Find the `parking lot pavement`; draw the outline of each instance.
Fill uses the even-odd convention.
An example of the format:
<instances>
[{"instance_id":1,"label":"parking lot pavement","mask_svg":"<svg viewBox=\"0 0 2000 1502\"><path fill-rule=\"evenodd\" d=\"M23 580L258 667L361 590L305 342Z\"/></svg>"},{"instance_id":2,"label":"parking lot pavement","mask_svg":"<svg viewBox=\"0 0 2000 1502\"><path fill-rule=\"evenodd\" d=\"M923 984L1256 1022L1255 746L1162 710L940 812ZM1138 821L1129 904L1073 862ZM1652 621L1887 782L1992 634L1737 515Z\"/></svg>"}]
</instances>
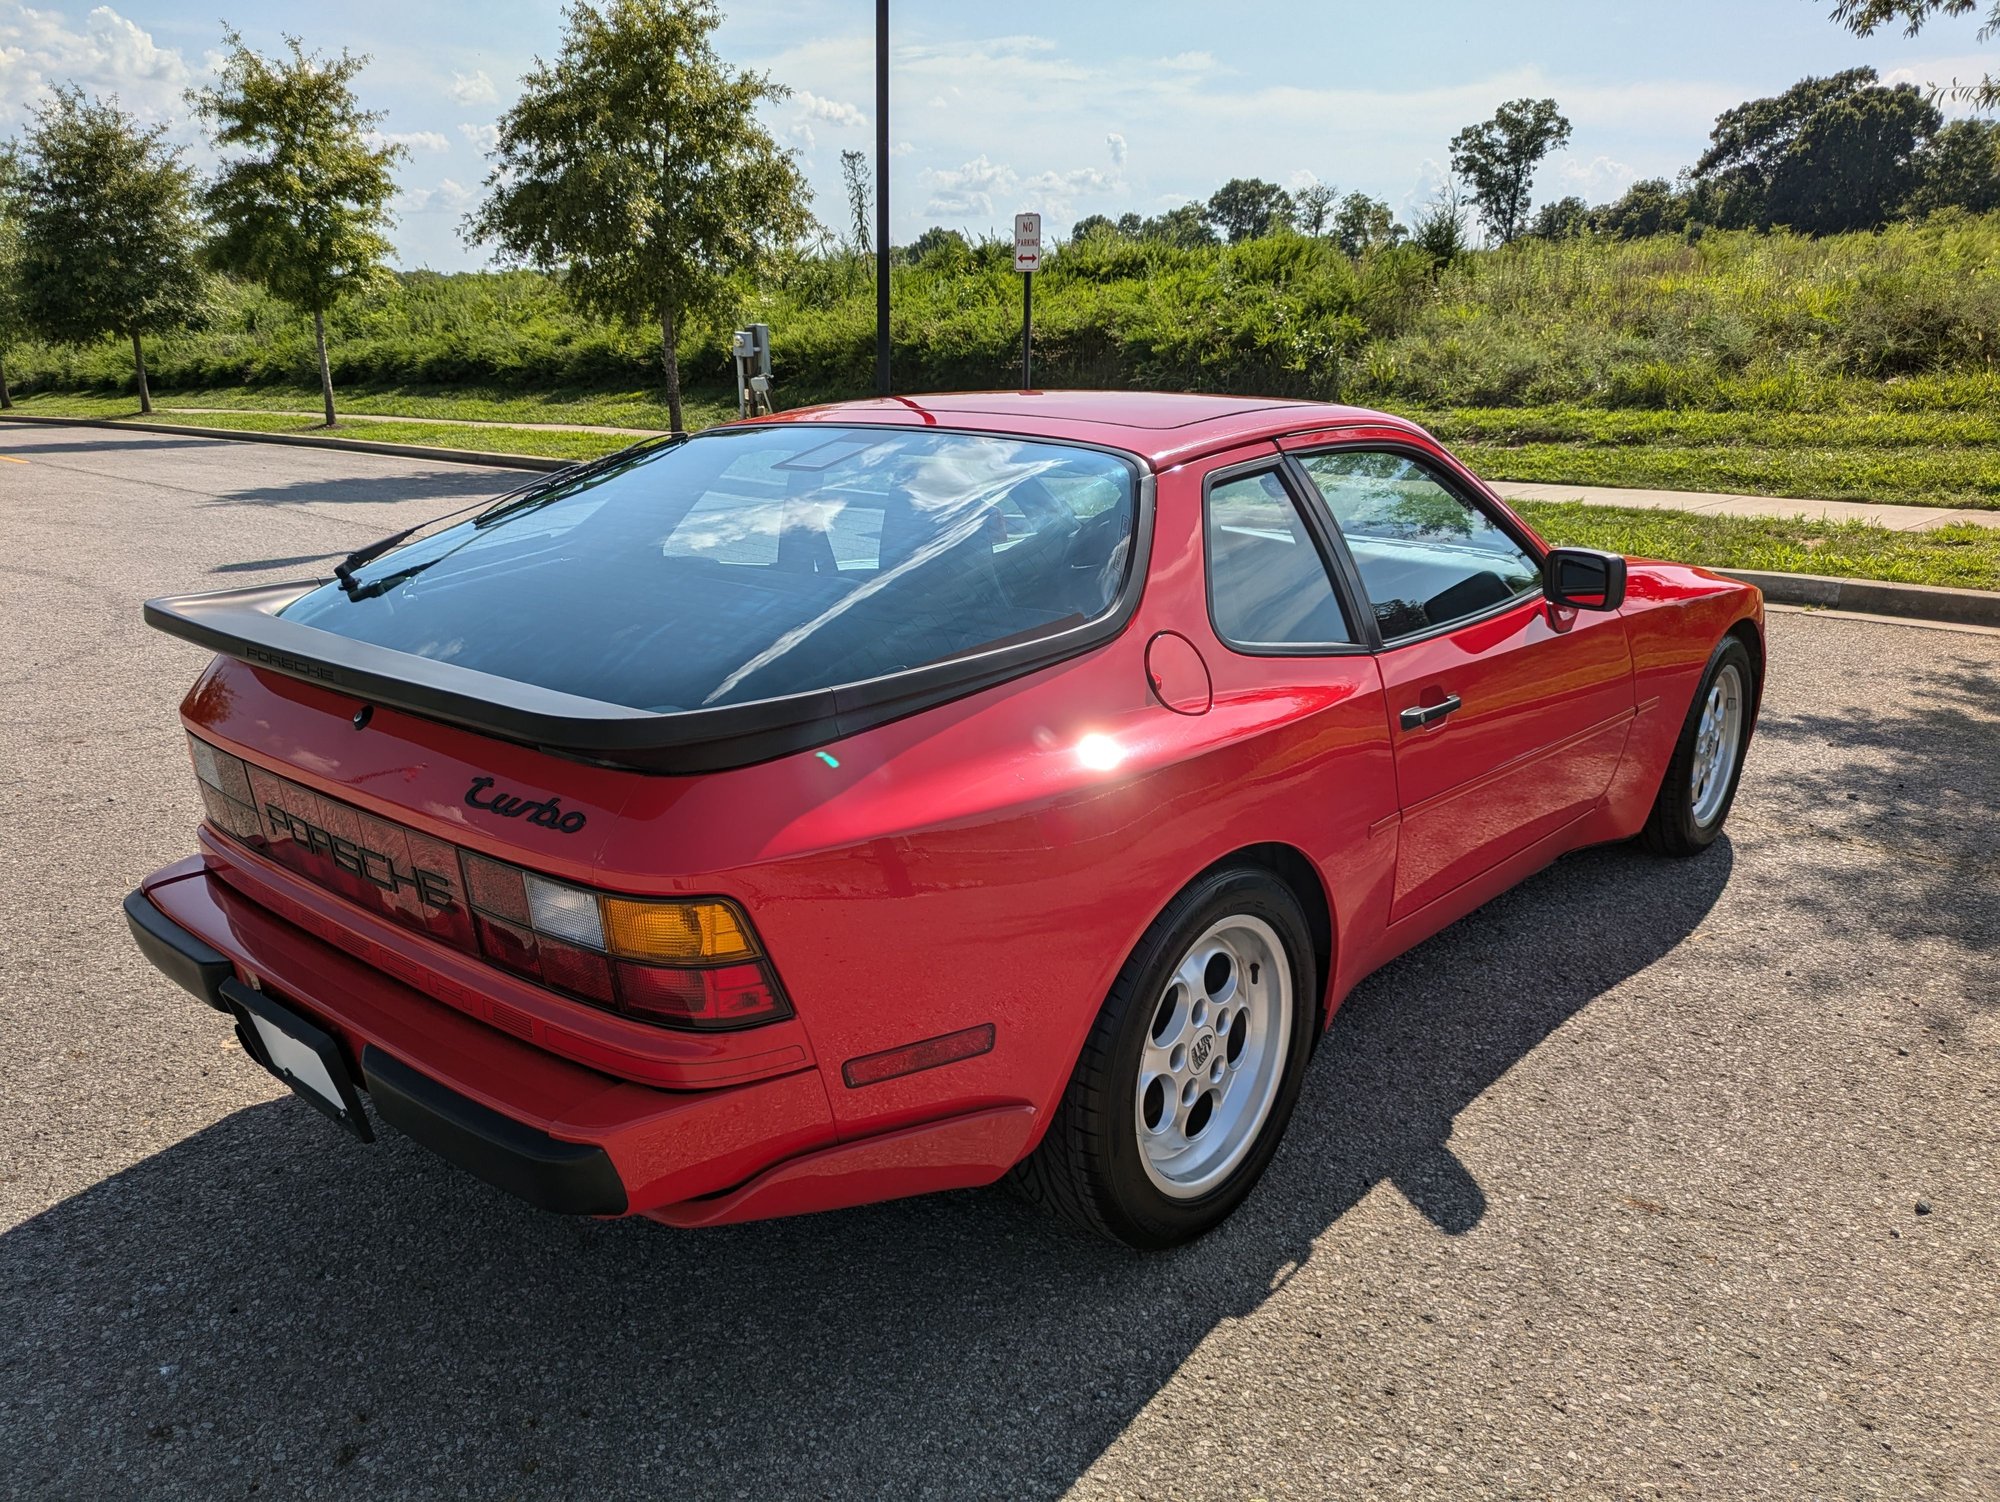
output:
<instances>
[{"instance_id":1,"label":"parking lot pavement","mask_svg":"<svg viewBox=\"0 0 2000 1502\"><path fill-rule=\"evenodd\" d=\"M1290 1136L1261 1188L1223 1231L1176 1254L1144 1258L1076 1239L998 1193L968 1193L707 1233L559 1219L523 1207L396 1137L359 1147L243 1059L223 1022L152 973L130 945L117 904L139 876L190 850L197 803L173 709L199 654L138 624L146 595L323 569L327 556L506 484L508 476L340 454L116 434L2 431L0 497L7 708L0 761L0 1493L10 1497L1052 1497L1599 1496L1981 1498L2000 1496L2000 861L2000 639L1791 613L1772 618L1770 692L1729 836L1697 861L1664 864L1622 847L1574 855L1375 976L1346 1005L1314 1062Z\"/></svg>"}]
</instances>

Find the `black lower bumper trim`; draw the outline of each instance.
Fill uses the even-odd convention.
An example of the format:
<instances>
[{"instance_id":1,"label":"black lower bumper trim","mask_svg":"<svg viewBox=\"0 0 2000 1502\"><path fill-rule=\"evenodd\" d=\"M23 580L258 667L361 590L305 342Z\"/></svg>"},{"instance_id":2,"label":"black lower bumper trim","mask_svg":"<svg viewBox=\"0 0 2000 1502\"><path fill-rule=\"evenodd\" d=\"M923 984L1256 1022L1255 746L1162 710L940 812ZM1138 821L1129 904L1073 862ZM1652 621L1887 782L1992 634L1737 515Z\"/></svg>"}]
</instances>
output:
<instances>
[{"instance_id":1,"label":"black lower bumper trim","mask_svg":"<svg viewBox=\"0 0 2000 1502\"><path fill-rule=\"evenodd\" d=\"M220 1011L230 1011L219 987L234 975L233 962L162 913L140 889L127 896L123 905L135 941L146 958L167 977Z\"/></svg>"},{"instance_id":2,"label":"black lower bumper trim","mask_svg":"<svg viewBox=\"0 0 2000 1502\"><path fill-rule=\"evenodd\" d=\"M624 1214L628 1207L626 1192L613 1163L602 1147L562 1141L480 1104L372 1045L364 1048L360 1065L377 1112L384 1120L449 1161L543 1209L563 1213L604 1216Z\"/></svg>"}]
</instances>

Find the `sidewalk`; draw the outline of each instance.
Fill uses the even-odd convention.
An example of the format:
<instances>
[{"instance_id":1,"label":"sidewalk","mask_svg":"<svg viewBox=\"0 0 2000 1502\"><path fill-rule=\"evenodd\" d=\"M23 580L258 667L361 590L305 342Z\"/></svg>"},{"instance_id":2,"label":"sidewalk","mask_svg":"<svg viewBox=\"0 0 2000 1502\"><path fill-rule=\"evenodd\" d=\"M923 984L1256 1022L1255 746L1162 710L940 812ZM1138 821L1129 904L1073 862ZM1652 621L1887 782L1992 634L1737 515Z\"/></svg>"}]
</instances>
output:
<instances>
[{"instance_id":1,"label":"sidewalk","mask_svg":"<svg viewBox=\"0 0 2000 1502\"><path fill-rule=\"evenodd\" d=\"M1489 486L1504 498L1551 502L1580 502L1585 504L1727 516L1864 522L1896 531L1920 532L1962 523L2000 530L2000 510L1959 509L1875 503L1792 499L1702 492L1492 481Z\"/></svg>"}]
</instances>

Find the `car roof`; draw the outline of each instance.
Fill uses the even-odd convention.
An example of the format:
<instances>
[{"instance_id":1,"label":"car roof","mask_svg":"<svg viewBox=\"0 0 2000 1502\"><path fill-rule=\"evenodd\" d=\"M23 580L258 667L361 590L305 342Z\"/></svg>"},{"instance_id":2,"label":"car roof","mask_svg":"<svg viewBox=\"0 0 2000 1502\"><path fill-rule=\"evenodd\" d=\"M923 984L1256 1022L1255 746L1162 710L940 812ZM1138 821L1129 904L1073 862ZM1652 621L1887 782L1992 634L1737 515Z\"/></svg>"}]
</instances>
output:
<instances>
[{"instance_id":1,"label":"car roof","mask_svg":"<svg viewBox=\"0 0 2000 1502\"><path fill-rule=\"evenodd\" d=\"M1137 455L1157 470L1218 450L1293 433L1352 426L1385 427L1416 435L1422 431L1404 419L1358 407L1272 398L1131 391L1060 390L941 393L842 402L784 412L762 421L936 426L1103 445Z\"/></svg>"}]
</instances>

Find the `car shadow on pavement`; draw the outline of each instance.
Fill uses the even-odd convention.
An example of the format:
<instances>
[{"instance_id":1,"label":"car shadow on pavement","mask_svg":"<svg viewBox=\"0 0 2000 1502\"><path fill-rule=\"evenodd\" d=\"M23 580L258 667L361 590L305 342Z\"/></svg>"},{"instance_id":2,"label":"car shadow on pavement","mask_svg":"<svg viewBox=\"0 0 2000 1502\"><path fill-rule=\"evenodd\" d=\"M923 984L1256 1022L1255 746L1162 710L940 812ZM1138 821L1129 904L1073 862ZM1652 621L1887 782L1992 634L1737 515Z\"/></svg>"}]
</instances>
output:
<instances>
[{"instance_id":1,"label":"car shadow on pavement","mask_svg":"<svg viewBox=\"0 0 2000 1502\"><path fill-rule=\"evenodd\" d=\"M1289 1136L1259 1190L1224 1228L1189 1248L1148 1258L1077 1237L999 1192L963 1193L706 1232L563 1219L528 1209L392 1134L365 1150L289 1098L242 1110L0 1236L0 1407L10 1439L0 1451L0 1491L10 1495L267 1495L1055 1497L1065 1491L1217 1328L1256 1309L1333 1225L1381 1185L1394 1186L1429 1222L1390 1220L1393 1235L1459 1234L1480 1221L1488 1195L1449 1147L1454 1118L1579 1009L1680 945L1720 897L1734 861L1727 839L1694 861L1660 862L1624 846L1573 855L1373 977L1346 1004L1314 1060Z\"/></svg>"},{"instance_id":2,"label":"car shadow on pavement","mask_svg":"<svg viewBox=\"0 0 2000 1502\"><path fill-rule=\"evenodd\" d=\"M284 505L442 501L459 500L468 503L499 494L538 477L535 473L494 467L476 468L454 465L384 474L333 474L232 490L202 504L225 507L239 504Z\"/></svg>"}]
</instances>

